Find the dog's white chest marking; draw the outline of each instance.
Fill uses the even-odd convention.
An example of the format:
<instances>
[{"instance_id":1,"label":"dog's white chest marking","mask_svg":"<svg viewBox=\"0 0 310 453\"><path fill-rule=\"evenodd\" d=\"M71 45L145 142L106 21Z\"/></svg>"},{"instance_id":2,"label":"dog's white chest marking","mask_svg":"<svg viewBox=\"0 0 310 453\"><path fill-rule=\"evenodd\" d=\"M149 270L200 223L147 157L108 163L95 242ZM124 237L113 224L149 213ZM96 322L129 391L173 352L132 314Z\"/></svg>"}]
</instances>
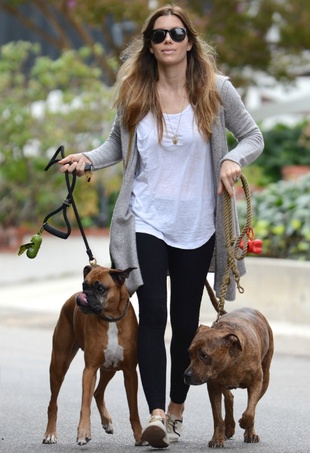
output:
<instances>
[{"instance_id":1,"label":"dog's white chest marking","mask_svg":"<svg viewBox=\"0 0 310 453\"><path fill-rule=\"evenodd\" d=\"M104 352L105 354L105 360L103 365L106 369L112 367L116 368L119 366L119 362L123 361L124 355L123 347L119 345L118 340L118 329L116 323L110 323L107 332L108 338L108 342L107 347Z\"/></svg>"}]
</instances>

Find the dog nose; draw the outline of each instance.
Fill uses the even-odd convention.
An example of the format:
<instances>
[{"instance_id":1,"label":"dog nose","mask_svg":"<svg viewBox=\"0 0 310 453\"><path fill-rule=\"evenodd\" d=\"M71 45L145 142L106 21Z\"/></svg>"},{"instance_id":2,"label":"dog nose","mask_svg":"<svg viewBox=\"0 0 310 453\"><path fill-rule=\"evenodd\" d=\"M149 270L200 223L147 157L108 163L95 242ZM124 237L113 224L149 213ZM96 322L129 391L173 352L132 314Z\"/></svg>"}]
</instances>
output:
<instances>
[{"instance_id":1,"label":"dog nose","mask_svg":"<svg viewBox=\"0 0 310 453\"><path fill-rule=\"evenodd\" d=\"M186 384L190 385L192 376L192 372L190 368L186 369L183 375L184 380L185 384Z\"/></svg>"}]
</instances>

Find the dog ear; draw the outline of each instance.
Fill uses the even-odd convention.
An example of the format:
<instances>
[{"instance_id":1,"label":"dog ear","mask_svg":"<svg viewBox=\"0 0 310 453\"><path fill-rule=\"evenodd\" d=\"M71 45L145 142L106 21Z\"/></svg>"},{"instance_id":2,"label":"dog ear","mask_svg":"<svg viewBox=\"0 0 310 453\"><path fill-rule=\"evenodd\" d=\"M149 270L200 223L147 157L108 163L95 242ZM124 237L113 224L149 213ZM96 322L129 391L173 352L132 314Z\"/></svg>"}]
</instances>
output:
<instances>
[{"instance_id":1,"label":"dog ear","mask_svg":"<svg viewBox=\"0 0 310 453\"><path fill-rule=\"evenodd\" d=\"M242 351L242 346L240 341L237 335L231 333L227 335L226 334L225 338L224 338L228 345L228 346L233 348Z\"/></svg>"},{"instance_id":2,"label":"dog ear","mask_svg":"<svg viewBox=\"0 0 310 453\"><path fill-rule=\"evenodd\" d=\"M200 324L196 332L196 333L199 332L210 330L210 327L202 324Z\"/></svg>"},{"instance_id":3,"label":"dog ear","mask_svg":"<svg viewBox=\"0 0 310 453\"><path fill-rule=\"evenodd\" d=\"M127 278L128 278L132 270L136 269L135 267L131 267L124 270L114 269L110 270L110 272L109 273L113 280L118 286L122 286Z\"/></svg>"},{"instance_id":4,"label":"dog ear","mask_svg":"<svg viewBox=\"0 0 310 453\"><path fill-rule=\"evenodd\" d=\"M92 269L92 266L88 265L84 267L83 272L84 280L85 278L89 273Z\"/></svg>"}]
</instances>

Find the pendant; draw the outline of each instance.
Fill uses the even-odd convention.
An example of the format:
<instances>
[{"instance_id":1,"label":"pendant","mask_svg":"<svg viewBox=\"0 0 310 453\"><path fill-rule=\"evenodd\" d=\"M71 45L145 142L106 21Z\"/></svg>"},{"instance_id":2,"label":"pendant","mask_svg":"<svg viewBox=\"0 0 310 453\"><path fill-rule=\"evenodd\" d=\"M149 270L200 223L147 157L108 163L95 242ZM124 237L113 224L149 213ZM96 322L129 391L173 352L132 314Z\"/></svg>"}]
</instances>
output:
<instances>
[{"instance_id":1,"label":"pendant","mask_svg":"<svg viewBox=\"0 0 310 453\"><path fill-rule=\"evenodd\" d=\"M178 142L178 137L175 135L174 134L172 141L174 142L172 143L176 145Z\"/></svg>"}]
</instances>

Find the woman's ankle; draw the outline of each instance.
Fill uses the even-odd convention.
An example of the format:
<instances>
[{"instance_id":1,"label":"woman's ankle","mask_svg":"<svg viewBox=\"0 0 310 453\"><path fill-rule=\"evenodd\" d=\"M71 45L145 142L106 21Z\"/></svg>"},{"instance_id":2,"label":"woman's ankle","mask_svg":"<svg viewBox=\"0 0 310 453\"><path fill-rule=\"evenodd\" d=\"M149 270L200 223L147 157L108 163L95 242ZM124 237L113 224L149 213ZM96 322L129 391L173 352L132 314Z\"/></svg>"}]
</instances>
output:
<instances>
[{"instance_id":1,"label":"woman's ankle","mask_svg":"<svg viewBox=\"0 0 310 453\"><path fill-rule=\"evenodd\" d=\"M168 406L167 413L170 414L174 415L177 419L182 420L185 407L184 403L178 404L171 401L170 402Z\"/></svg>"},{"instance_id":2,"label":"woman's ankle","mask_svg":"<svg viewBox=\"0 0 310 453\"><path fill-rule=\"evenodd\" d=\"M155 409L151 411L151 416L161 416L164 420L165 418L165 411L161 409Z\"/></svg>"}]
</instances>

